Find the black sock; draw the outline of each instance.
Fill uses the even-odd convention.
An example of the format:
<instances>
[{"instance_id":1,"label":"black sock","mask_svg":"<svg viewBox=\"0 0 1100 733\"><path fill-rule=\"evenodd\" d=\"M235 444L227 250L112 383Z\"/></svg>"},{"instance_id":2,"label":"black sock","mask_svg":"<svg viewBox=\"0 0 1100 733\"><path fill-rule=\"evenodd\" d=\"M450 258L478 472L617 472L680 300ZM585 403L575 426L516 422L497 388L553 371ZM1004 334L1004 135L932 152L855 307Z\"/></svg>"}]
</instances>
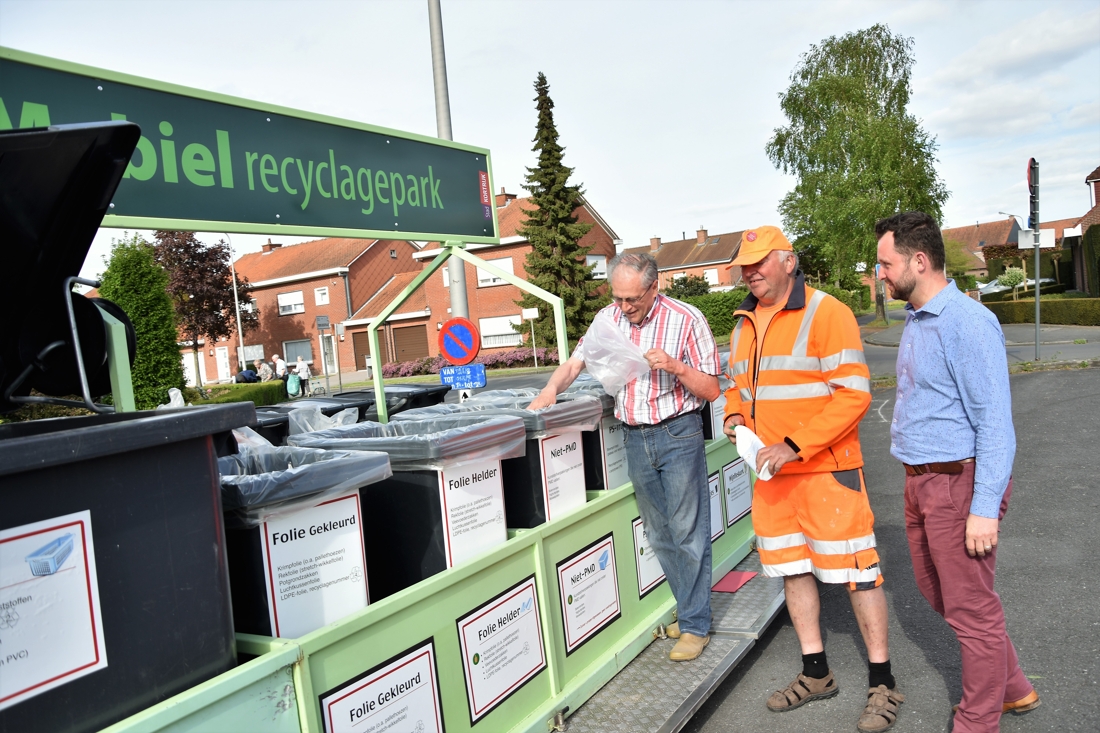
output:
<instances>
[{"instance_id":1,"label":"black sock","mask_svg":"<svg viewBox=\"0 0 1100 733\"><path fill-rule=\"evenodd\" d=\"M826 653L823 651L818 653L802 655L803 667L803 675L816 679L823 679L828 675L829 669L826 657Z\"/></svg>"},{"instance_id":2,"label":"black sock","mask_svg":"<svg viewBox=\"0 0 1100 733\"><path fill-rule=\"evenodd\" d=\"M896 685L895 679L891 672L891 662L888 660L881 663L873 663L869 662L869 687L874 688L884 684L888 689L893 689Z\"/></svg>"}]
</instances>

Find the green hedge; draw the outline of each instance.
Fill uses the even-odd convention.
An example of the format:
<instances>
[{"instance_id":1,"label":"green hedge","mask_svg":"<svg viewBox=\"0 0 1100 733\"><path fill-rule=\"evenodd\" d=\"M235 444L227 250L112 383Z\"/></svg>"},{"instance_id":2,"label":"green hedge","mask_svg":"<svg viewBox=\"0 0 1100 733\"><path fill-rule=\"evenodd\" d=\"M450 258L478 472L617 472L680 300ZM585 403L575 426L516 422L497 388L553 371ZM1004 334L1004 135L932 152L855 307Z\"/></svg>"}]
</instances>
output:
<instances>
[{"instance_id":1,"label":"green hedge","mask_svg":"<svg viewBox=\"0 0 1100 733\"><path fill-rule=\"evenodd\" d=\"M742 302L749 294L747 288L736 288L725 292L715 292L704 295L685 298L684 301L698 308L707 320L712 332L719 344L727 343L734 325L733 313Z\"/></svg>"},{"instance_id":2,"label":"green hedge","mask_svg":"<svg viewBox=\"0 0 1100 733\"><path fill-rule=\"evenodd\" d=\"M982 303L990 303L1007 302L1012 301L1012 291L1008 290L982 296ZM1053 294L1066 292L1067 286L1063 284L1043 285L1040 290L1041 295ZM1030 289L1026 291L1020 290L1020 297L1029 297L1033 303L1034 297L1034 291Z\"/></svg>"},{"instance_id":3,"label":"green hedge","mask_svg":"<svg viewBox=\"0 0 1100 733\"><path fill-rule=\"evenodd\" d=\"M967 292L965 291L976 289L976 277L972 275L954 275L950 277L954 280L957 287L960 291Z\"/></svg>"},{"instance_id":4,"label":"green hedge","mask_svg":"<svg viewBox=\"0 0 1100 733\"><path fill-rule=\"evenodd\" d=\"M1061 300L1043 301L1041 305L1041 321L1046 324L1100 326L1100 298L1082 298ZM988 308L995 314L1001 324L1026 323L1034 323L1035 300L1031 299L987 304Z\"/></svg>"},{"instance_id":5,"label":"green hedge","mask_svg":"<svg viewBox=\"0 0 1100 733\"><path fill-rule=\"evenodd\" d=\"M218 404L251 401L257 406L270 405L286 401L288 397L282 380L277 379L265 382L246 384L227 384L211 385L206 388L211 395L210 399L196 399L198 391L190 388L186 390L184 396L186 401L195 404Z\"/></svg>"}]
</instances>

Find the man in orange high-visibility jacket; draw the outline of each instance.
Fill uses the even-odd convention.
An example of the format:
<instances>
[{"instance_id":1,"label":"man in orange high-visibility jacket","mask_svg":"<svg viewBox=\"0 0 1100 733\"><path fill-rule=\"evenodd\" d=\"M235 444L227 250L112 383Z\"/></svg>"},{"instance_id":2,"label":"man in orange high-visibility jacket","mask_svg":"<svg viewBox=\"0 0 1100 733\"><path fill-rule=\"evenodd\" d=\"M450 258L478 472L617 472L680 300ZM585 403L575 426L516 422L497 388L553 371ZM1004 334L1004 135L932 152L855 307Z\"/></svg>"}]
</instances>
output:
<instances>
[{"instance_id":1,"label":"man in orange high-visibility jacket","mask_svg":"<svg viewBox=\"0 0 1100 733\"><path fill-rule=\"evenodd\" d=\"M792 247L778 228L766 226L744 232L736 264L751 292L735 313L737 320L731 338L729 369L734 386L726 392L725 431L735 443L734 426L743 424L757 433L765 446L758 454L756 473L767 463L774 475L769 481L756 480L752 505L753 524L765 576L784 577L787 606L802 649L803 671L788 687L771 695L766 705L773 711L786 711L816 699L834 696L840 690L826 660L819 622L820 604L816 581L846 585L869 654L869 690L867 704L856 726L863 733L892 728L903 698L890 671L887 632L887 608L864 478L857 426L871 404L870 381L855 315L837 299L806 285Z\"/></svg>"}]
</instances>

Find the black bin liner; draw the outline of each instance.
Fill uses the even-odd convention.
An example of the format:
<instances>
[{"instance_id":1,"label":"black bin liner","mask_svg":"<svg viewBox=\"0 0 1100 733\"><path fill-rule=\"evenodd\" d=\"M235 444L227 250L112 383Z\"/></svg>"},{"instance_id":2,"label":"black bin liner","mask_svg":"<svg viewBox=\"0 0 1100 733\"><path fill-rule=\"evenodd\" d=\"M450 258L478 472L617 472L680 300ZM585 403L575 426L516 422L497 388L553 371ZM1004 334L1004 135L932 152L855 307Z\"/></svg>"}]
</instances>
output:
<instances>
[{"instance_id":1,"label":"black bin liner","mask_svg":"<svg viewBox=\"0 0 1100 733\"><path fill-rule=\"evenodd\" d=\"M122 413L0 425L0 531L84 511L89 511L107 667L27 699L0 712L0 731L97 731L233 668L237 661L213 438L253 421L252 403L148 412ZM5 665L1 674L18 674L14 665ZM24 607L24 627L32 621Z\"/></svg>"}]
</instances>

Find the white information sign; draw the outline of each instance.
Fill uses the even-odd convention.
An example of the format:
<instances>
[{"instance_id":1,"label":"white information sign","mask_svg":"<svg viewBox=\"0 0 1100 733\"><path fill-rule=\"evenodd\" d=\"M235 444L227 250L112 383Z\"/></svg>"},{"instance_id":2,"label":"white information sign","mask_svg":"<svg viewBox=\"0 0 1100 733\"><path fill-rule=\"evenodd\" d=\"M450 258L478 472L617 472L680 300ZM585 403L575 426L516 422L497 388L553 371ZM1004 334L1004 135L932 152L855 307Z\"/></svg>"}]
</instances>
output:
<instances>
[{"instance_id":1,"label":"white information sign","mask_svg":"<svg viewBox=\"0 0 1100 733\"><path fill-rule=\"evenodd\" d=\"M750 479L747 466L744 459L740 458L724 466L723 471L725 489L726 521L727 527L732 525L751 511L752 495Z\"/></svg>"},{"instance_id":2,"label":"white information sign","mask_svg":"<svg viewBox=\"0 0 1100 733\"><path fill-rule=\"evenodd\" d=\"M1028 229L1021 229L1018 233L1018 249L1033 249L1035 245L1034 240L1034 230ZM1040 229L1040 248L1053 248L1056 246L1055 229Z\"/></svg>"},{"instance_id":3,"label":"white information sign","mask_svg":"<svg viewBox=\"0 0 1100 733\"><path fill-rule=\"evenodd\" d=\"M601 439L603 450L604 485L607 490L619 488L630 481L629 477L625 443L625 437L622 422L612 416L602 418L601 425Z\"/></svg>"},{"instance_id":4,"label":"white information sign","mask_svg":"<svg viewBox=\"0 0 1100 733\"><path fill-rule=\"evenodd\" d=\"M547 667L542 636L535 580L532 575L457 621L470 714L472 725Z\"/></svg>"},{"instance_id":5,"label":"white information sign","mask_svg":"<svg viewBox=\"0 0 1100 733\"><path fill-rule=\"evenodd\" d=\"M296 638L336 621L369 605L359 494L354 491L348 494L264 523L260 526L269 614L273 635L277 637Z\"/></svg>"},{"instance_id":6,"label":"white information sign","mask_svg":"<svg viewBox=\"0 0 1100 733\"><path fill-rule=\"evenodd\" d=\"M708 477L708 485L710 504L710 516L711 538L713 542L724 534L726 527L723 517L720 473L716 472Z\"/></svg>"},{"instance_id":7,"label":"white information sign","mask_svg":"<svg viewBox=\"0 0 1100 733\"><path fill-rule=\"evenodd\" d=\"M567 655L574 651L604 628L620 617L621 611L618 589L613 534L609 534L557 564L557 571Z\"/></svg>"},{"instance_id":8,"label":"white information sign","mask_svg":"<svg viewBox=\"0 0 1100 733\"><path fill-rule=\"evenodd\" d=\"M727 439L723 430L723 426L725 415L726 398L723 392L719 397L711 402L711 413L714 439Z\"/></svg>"},{"instance_id":9,"label":"white information sign","mask_svg":"<svg viewBox=\"0 0 1100 733\"><path fill-rule=\"evenodd\" d=\"M443 727L434 642L430 639L339 687L319 696L325 733L403 733L409 731L420 733L443 733Z\"/></svg>"},{"instance_id":10,"label":"white information sign","mask_svg":"<svg viewBox=\"0 0 1100 733\"><path fill-rule=\"evenodd\" d=\"M635 556L637 571L639 600L659 585L666 578L656 554L650 546L644 527L643 520L639 517L632 521Z\"/></svg>"},{"instance_id":11,"label":"white information sign","mask_svg":"<svg viewBox=\"0 0 1100 733\"><path fill-rule=\"evenodd\" d=\"M558 435L546 437L540 440L540 456L543 479L544 500L547 512L547 521L552 521L567 512L584 505L586 501L583 452L580 431L570 431Z\"/></svg>"},{"instance_id":12,"label":"white information sign","mask_svg":"<svg viewBox=\"0 0 1100 733\"><path fill-rule=\"evenodd\" d=\"M448 567L452 567L489 548L507 541L501 468L499 459L469 463L445 469L439 473L441 510L445 528L444 537Z\"/></svg>"},{"instance_id":13,"label":"white information sign","mask_svg":"<svg viewBox=\"0 0 1100 733\"><path fill-rule=\"evenodd\" d=\"M83 511L0 531L0 710L107 667L90 511Z\"/></svg>"}]
</instances>

